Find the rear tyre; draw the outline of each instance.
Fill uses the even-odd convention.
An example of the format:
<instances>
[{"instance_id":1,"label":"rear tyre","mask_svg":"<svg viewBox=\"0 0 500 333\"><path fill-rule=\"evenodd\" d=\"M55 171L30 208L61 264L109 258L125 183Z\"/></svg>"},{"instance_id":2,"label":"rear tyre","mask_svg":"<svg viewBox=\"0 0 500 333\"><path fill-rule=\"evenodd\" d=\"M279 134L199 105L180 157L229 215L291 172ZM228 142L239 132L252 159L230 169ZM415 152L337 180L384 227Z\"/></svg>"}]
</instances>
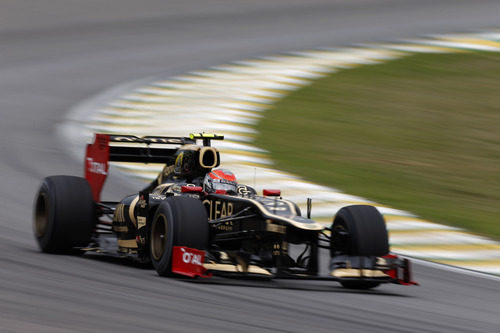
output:
<instances>
[{"instance_id":1,"label":"rear tyre","mask_svg":"<svg viewBox=\"0 0 500 333\"><path fill-rule=\"evenodd\" d=\"M90 187L86 179L72 176L52 176L44 179L35 198L34 209L34 234L41 251L48 253L57 253L61 254L73 252L75 247L83 247L89 244L93 228L95 225L95 217L94 204Z\"/></svg>"},{"instance_id":2,"label":"rear tyre","mask_svg":"<svg viewBox=\"0 0 500 333\"><path fill-rule=\"evenodd\" d=\"M342 254L356 256L375 256L377 257L386 255L389 251L389 247L387 231L384 219L375 207L366 205L354 205L347 206L339 210L334 219L332 226L332 232L330 246L331 256Z\"/></svg>"},{"instance_id":3,"label":"rear tyre","mask_svg":"<svg viewBox=\"0 0 500 333\"><path fill-rule=\"evenodd\" d=\"M173 246L185 246L202 250L206 250L208 246L209 230L207 214L203 204L198 200L192 198L180 196L170 197L161 203L156 212L151 226L150 241L150 256L154 267L160 276L166 276L171 275L172 255Z\"/></svg>"}]
</instances>

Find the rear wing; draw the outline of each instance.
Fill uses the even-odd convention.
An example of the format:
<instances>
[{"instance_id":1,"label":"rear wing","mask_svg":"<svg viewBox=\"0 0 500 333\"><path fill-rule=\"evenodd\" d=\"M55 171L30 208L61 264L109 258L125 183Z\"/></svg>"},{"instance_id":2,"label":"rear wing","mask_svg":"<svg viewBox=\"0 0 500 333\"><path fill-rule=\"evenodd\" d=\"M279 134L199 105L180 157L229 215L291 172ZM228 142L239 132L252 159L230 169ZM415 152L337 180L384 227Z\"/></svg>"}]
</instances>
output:
<instances>
[{"instance_id":1,"label":"rear wing","mask_svg":"<svg viewBox=\"0 0 500 333\"><path fill-rule=\"evenodd\" d=\"M147 136L141 137L130 135L122 135L97 133L93 143L87 145L85 161L85 177L91 186L93 198L96 202L100 202L100 194L108 174L109 162L157 163L168 164L173 164L175 161L175 154L180 147L187 144L196 144L196 140L203 140L203 146L210 146L212 140L223 140L224 136L220 135L200 133L192 134L188 137Z\"/></svg>"}]
</instances>

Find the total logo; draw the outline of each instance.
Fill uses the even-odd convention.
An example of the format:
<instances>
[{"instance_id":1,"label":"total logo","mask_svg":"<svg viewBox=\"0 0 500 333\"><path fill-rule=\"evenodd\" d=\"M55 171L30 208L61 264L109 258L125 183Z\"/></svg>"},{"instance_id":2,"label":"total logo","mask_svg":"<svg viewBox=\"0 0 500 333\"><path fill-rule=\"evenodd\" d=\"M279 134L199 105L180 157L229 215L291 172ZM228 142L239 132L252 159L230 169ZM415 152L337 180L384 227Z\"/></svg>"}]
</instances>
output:
<instances>
[{"instance_id":1,"label":"total logo","mask_svg":"<svg viewBox=\"0 0 500 333\"><path fill-rule=\"evenodd\" d=\"M107 175L106 167L106 163L96 162L91 157L87 157L88 167L88 171L92 173L104 175Z\"/></svg>"},{"instance_id":2,"label":"total logo","mask_svg":"<svg viewBox=\"0 0 500 333\"><path fill-rule=\"evenodd\" d=\"M202 265L201 260L202 255L192 253L187 251L186 250L185 248L181 248L182 253L183 251L182 258L183 262L187 264Z\"/></svg>"}]
</instances>

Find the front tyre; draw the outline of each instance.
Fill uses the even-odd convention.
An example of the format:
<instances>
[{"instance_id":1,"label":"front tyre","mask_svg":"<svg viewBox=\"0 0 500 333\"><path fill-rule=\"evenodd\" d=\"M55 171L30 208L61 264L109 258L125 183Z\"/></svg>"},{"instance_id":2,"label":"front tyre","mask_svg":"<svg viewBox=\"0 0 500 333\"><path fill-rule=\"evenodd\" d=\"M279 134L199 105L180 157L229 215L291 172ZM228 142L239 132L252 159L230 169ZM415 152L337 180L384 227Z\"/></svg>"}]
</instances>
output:
<instances>
[{"instance_id":1,"label":"front tyre","mask_svg":"<svg viewBox=\"0 0 500 333\"><path fill-rule=\"evenodd\" d=\"M339 254L355 256L373 256L378 257L386 255L389 251L388 236L384 218L375 207L367 205L353 205L344 207L338 211L333 221L331 229L332 233L330 247L332 257Z\"/></svg>"},{"instance_id":2,"label":"front tyre","mask_svg":"<svg viewBox=\"0 0 500 333\"><path fill-rule=\"evenodd\" d=\"M209 230L207 214L203 204L198 200L192 198L181 196L176 196L168 198L160 204L154 216L151 227L150 240L150 256L154 267L160 276L166 276L171 275L172 256L173 246L185 246L201 250L205 250L208 246Z\"/></svg>"},{"instance_id":3,"label":"front tyre","mask_svg":"<svg viewBox=\"0 0 500 333\"><path fill-rule=\"evenodd\" d=\"M383 217L375 207L367 205L354 205L341 208L334 218L331 229L331 241L330 245L331 257L339 255L366 257L378 257L386 255L389 251L388 237L385 222ZM349 280L340 282L343 287L350 289L354 289L365 290L377 287L380 283L376 281Z\"/></svg>"},{"instance_id":4,"label":"front tyre","mask_svg":"<svg viewBox=\"0 0 500 333\"><path fill-rule=\"evenodd\" d=\"M44 252L49 253L57 253L62 254L72 252L73 248L78 247L83 247L89 244L93 228L95 224L95 219L94 204L90 187L86 179L72 176L52 176L44 179L35 198L34 211L34 233L40 249Z\"/></svg>"}]
</instances>

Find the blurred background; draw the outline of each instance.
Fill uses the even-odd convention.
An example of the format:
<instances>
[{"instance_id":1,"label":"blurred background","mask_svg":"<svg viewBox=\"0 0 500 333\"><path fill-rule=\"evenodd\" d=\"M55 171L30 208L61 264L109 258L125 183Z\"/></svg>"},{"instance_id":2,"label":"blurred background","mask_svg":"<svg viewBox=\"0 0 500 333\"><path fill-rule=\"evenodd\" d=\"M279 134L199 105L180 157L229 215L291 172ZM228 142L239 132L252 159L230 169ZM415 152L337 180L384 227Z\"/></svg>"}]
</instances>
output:
<instances>
[{"instance_id":1,"label":"blurred background","mask_svg":"<svg viewBox=\"0 0 500 333\"><path fill-rule=\"evenodd\" d=\"M397 327L399 331L495 331L498 326L498 281L420 265L414 270L422 288L399 289L389 285L371 293L347 293L331 285L239 282L208 285L156 278L154 271L83 258L41 255L36 248L31 229L32 199L42 177L55 174L82 175L82 163L69 154L67 141L58 134L59 125L76 105L85 104L91 112L124 92L123 83L136 88L138 80L158 80L243 59L300 50L352 46L414 38L426 35L498 29L499 1L434 0L430 1L383 0L243 1L137 1L3 0L0 4L0 224L0 255L1 303L0 326L5 332L38 331L130 331L134 330L207 331L283 331L325 330L356 331L369 327L375 332ZM462 54L414 55L383 64L332 74L278 103L258 125L258 144L269 151L279 167L302 175L307 179L415 212L437 222L457 225L497 239L498 166L498 54L470 51ZM117 177L110 177L106 194L116 197L137 189ZM308 154L302 158L283 141L289 139L301 144L293 148ZM283 125L283 113L289 126L298 126L293 139ZM304 120L303 110L313 112L318 121ZM317 166L323 161L326 171L312 171L310 162ZM290 156L299 163L288 163Z\"/></svg>"}]
</instances>

